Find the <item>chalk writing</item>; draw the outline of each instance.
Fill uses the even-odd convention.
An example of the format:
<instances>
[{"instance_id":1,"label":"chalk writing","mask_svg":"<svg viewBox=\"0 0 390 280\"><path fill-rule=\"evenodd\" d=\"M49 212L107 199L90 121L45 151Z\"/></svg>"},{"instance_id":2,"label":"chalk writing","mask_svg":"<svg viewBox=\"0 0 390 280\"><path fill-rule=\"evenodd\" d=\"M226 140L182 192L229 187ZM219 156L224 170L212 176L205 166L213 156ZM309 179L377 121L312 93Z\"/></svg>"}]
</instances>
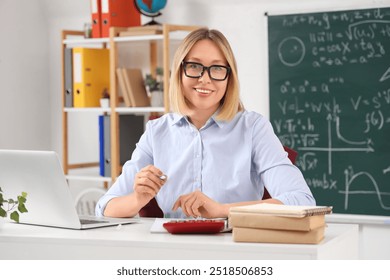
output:
<instances>
[{"instance_id":1,"label":"chalk writing","mask_svg":"<svg viewBox=\"0 0 390 280\"><path fill-rule=\"evenodd\" d=\"M297 150L299 154L296 165L301 169L318 203L325 205L334 205L334 212L367 214L390 215L390 125L390 7L362 10L274 16L268 17L269 33L269 47L270 117L276 133L283 144ZM362 200L368 203L362 205Z\"/></svg>"}]
</instances>

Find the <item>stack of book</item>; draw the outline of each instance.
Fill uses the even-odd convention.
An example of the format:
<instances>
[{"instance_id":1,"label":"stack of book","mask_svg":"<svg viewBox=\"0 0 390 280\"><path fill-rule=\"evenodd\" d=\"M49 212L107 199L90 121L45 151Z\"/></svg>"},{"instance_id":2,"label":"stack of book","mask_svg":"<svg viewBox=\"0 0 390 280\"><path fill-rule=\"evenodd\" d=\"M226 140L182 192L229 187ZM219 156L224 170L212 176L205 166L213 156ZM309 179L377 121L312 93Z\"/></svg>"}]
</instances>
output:
<instances>
[{"instance_id":1,"label":"stack of book","mask_svg":"<svg viewBox=\"0 0 390 280\"><path fill-rule=\"evenodd\" d=\"M247 206L231 207L229 215L229 225L233 230L233 240L237 242L282 243L311 244L318 244L323 239L326 225L325 220L325 215L332 212L332 206L293 206L262 203Z\"/></svg>"}]
</instances>

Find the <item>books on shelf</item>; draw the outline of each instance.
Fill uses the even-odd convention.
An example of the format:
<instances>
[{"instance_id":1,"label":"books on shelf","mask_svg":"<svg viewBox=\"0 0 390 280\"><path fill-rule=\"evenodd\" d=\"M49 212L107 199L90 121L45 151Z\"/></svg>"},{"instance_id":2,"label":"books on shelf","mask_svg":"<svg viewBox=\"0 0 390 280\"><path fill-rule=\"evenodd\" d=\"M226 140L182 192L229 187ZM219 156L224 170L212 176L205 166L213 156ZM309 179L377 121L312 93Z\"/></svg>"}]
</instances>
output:
<instances>
[{"instance_id":1,"label":"books on shelf","mask_svg":"<svg viewBox=\"0 0 390 280\"><path fill-rule=\"evenodd\" d=\"M253 228L249 228L233 227L233 240L237 242L279 243L304 244L317 244L323 240L324 236L325 226L323 226L316 229L309 231L276 230L270 229Z\"/></svg>"},{"instance_id":2,"label":"books on shelf","mask_svg":"<svg viewBox=\"0 0 390 280\"><path fill-rule=\"evenodd\" d=\"M116 71L116 73L118 80L120 92L121 92L126 106L129 107L133 107L129 94L128 94L125 82L124 74L121 68L117 68Z\"/></svg>"},{"instance_id":3,"label":"books on shelf","mask_svg":"<svg viewBox=\"0 0 390 280\"><path fill-rule=\"evenodd\" d=\"M143 78L141 69L135 69L121 68L123 78L127 95L128 95L132 106L135 107L150 107L150 100L146 90Z\"/></svg>"}]
</instances>

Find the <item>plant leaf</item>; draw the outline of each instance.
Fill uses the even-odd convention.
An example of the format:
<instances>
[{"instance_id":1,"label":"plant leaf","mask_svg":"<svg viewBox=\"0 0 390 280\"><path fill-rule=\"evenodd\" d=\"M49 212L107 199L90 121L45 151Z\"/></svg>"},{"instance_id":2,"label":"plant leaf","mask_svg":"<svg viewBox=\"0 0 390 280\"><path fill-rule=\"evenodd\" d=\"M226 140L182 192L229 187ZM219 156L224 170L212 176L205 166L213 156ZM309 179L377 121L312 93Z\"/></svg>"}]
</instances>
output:
<instances>
[{"instance_id":1,"label":"plant leaf","mask_svg":"<svg viewBox=\"0 0 390 280\"><path fill-rule=\"evenodd\" d=\"M7 217L7 213L4 209L0 207L0 217Z\"/></svg>"},{"instance_id":2,"label":"plant leaf","mask_svg":"<svg viewBox=\"0 0 390 280\"><path fill-rule=\"evenodd\" d=\"M11 213L10 218L16 222L19 223L19 213L16 211L15 211Z\"/></svg>"},{"instance_id":3,"label":"plant leaf","mask_svg":"<svg viewBox=\"0 0 390 280\"><path fill-rule=\"evenodd\" d=\"M19 203L18 207L18 211L22 213L28 212L27 208L26 208L24 203Z\"/></svg>"},{"instance_id":4,"label":"plant leaf","mask_svg":"<svg viewBox=\"0 0 390 280\"><path fill-rule=\"evenodd\" d=\"M25 203L26 202L26 198L22 196L18 196L17 198L19 203Z\"/></svg>"}]
</instances>

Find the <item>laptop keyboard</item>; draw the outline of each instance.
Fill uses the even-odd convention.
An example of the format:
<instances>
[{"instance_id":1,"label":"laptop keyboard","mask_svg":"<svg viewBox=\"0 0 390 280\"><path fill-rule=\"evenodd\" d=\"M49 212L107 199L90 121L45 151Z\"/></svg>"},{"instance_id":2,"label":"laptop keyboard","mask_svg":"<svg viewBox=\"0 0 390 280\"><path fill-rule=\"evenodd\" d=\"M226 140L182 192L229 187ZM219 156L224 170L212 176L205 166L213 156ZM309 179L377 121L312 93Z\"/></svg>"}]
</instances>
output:
<instances>
[{"instance_id":1,"label":"laptop keyboard","mask_svg":"<svg viewBox=\"0 0 390 280\"><path fill-rule=\"evenodd\" d=\"M80 219L80 223L83 225L92 224L104 223L108 223L108 221L100 220L92 220L84 219Z\"/></svg>"}]
</instances>

